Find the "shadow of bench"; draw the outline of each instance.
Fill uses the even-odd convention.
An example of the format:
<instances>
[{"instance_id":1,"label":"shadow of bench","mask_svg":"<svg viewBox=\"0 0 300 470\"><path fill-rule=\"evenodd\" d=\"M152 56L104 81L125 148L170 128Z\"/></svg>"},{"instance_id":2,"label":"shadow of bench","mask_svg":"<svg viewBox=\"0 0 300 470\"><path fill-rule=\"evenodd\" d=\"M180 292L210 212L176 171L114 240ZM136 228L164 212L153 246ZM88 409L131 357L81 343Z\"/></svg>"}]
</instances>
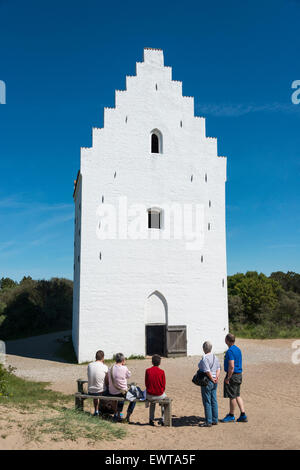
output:
<instances>
[{"instance_id":1,"label":"shadow of bench","mask_svg":"<svg viewBox=\"0 0 300 470\"><path fill-rule=\"evenodd\" d=\"M75 394L75 409L80 411L84 411L84 401L87 399L97 399L104 402L112 402L110 401L119 402L127 402L126 398L110 396L103 396L93 395L85 393L84 388L84 384L86 384L88 380L77 379L77 387L78 391ZM164 406L164 422L165 426L172 427L172 400L169 398L163 398L165 399L147 400L143 401L143 403L156 403L160 406ZM134 401L140 401L139 399Z\"/></svg>"}]
</instances>

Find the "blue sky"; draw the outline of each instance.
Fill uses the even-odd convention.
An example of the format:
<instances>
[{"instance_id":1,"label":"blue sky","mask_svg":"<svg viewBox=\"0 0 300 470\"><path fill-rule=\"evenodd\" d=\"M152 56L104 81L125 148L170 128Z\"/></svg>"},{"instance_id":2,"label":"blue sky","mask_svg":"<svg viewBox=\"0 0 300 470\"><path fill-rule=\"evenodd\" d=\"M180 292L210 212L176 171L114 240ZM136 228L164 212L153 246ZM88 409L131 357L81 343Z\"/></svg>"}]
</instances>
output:
<instances>
[{"instance_id":1,"label":"blue sky","mask_svg":"<svg viewBox=\"0 0 300 470\"><path fill-rule=\"evenodd\" d=\"M227 210L227 250L229 274L254 270L269 273L276 270L291 270L300 272L300 196L299 187L300 165L300 106L291 103L291 83L300 78L299 54L300 50L300 0L202 1L154 1L107 2L96 0L43 0L0 0L0 80L5 81L7 89L6 105L0 104L0 223L0 276L9 276L18 280L26 274L38 279L61 275L72 279L73 265L73 182L79 167L80 146L91 146L91 126L101 127L103 122L103 106L114 106L114 89L125 89L125 75L135 75L135 62L141 61L144 47L163 48L166 65L172 66L174 79L183 81L183 93L195 97L195 114L206 117L207 136L218 136L218 153L228 157Z\"/></svg>"}]
</instances>

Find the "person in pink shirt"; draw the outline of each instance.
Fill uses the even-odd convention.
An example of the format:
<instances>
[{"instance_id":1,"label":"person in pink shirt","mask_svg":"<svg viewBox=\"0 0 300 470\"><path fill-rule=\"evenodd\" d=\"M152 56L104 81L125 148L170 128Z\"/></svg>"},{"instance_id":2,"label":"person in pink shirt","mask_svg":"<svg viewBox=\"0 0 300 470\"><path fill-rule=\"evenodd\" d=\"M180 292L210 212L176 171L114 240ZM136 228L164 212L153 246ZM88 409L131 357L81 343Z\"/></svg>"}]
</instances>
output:
<instances>
[{"instance_id":1,"label":"person in pink shirt","mask_svg":"<svg viewBox=\"0 0 300 470\"><path fill-rule=\"evenodd\" d=\"M131 373L125 365L125 356L121 353L116 353L116 361L114 365L109 369L108 376L108 381L109 395L117 397L125 398L128 388L127 383L127 379L131 377ZM121 417L120 414L123 410L124 402L118 402L117 411L114 418L118 421L121 421ZM136 402L130 402L127 411L126 420L129 424L130 420L130 417L135 407Z\"/></svg>"}]
</instances>

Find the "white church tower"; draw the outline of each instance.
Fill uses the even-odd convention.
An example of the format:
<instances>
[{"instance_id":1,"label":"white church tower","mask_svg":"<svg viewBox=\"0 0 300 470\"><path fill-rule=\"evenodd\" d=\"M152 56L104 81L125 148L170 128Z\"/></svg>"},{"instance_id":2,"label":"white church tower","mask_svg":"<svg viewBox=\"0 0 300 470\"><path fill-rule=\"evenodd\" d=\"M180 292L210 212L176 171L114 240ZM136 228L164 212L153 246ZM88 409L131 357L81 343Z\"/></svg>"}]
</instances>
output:
<instances>
[{"instance_id":1,"label":"white church tower","mask_svg":"<svg viewBox=\"0 0 300 470\"><path fill-rule=\"evenodd\" d=\"M104 108L104 128L92 128L92 148L81 148L81 163L74 189L75 219L73 324L73 342L79 363L92 360L97 350L103 349L107 359L122 351L126 356L159 354L166 356L202 354L202 342L211 340L215 352L225 351L224 338L228 331L225 214L226 158L217 156L217 139L205 136L205 118L194 116L194 98L182 95L182 82L172 80L171 67L164 66L163 50L145 48L144 61L136 63L136 76L126 76L126 91L115 91L115 108Z\"/></svg>"}]
</instances>

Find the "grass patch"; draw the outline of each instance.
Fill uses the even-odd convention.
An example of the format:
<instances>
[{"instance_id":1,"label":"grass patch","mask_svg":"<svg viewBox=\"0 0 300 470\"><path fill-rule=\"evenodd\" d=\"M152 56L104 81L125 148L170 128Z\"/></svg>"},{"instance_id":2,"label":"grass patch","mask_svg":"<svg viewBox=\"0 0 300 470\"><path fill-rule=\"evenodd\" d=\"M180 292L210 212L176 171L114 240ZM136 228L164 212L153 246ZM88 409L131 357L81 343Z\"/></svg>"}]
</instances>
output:
<instances>
[{"instance_id":1,"label":"grass patch","mask_svg":"<svg viewBox=\"0 0 300 470\"><path fill-rule=\"evenodd\" d=\"M98 417L94 417L89 413L77 411L72 409L64 408L56 416L39 420L27 429L27 436L31 440L35 440L40 439L42 434L51 436L51 440L57 441L66 440L70 440L75 441L79 438L86 438L91 442L95 442L99 440L103 440L122 439L126 434L125 429Z\"/></svg>"},{"instance_id":2,"label":"grass patch","mask_svg":"<svg viewBox=\"0 0 300 470\"><path fill-rule=\"evenodd\" d=\"M28 381L20 378L11 373L6 378L7 385L6 386L8 392L7 396L0 397L0 404L4 404L8 406L20 406L28 408L49 406L53 408L60 404L70 403L73 397L47 389L50 384L46 382L38 382Z\"/></svg>"},{"instance_id":3,"label":"grass patch","mask_svg":"<svg viewBox=\"0 0 300 470\"><path fill-rule=\"evenodd\" d=\"M0 407L3 407L8 417L12 408L18 411L16 420L8 419L5 421L14 422L18 428L25 436L28 441L42 441L43 436L57 441L66 440L70 440L74 441L80 438L86 438L90 442L94 442L98 440L103 440L122 439L126 434L126 428L119 425L97 417L93 417L90 413L77 411L73 408L74 404L74 397L71 395L66 395L48 389L49 383L43 382L37 382L25 380L14 375L12 369L6 369L0 364L0 376L5 387L3 386L4 391L0 397ZM26 414L27 424L24 421L18 422L22 419L21 414ZM10 427L6 422L6 430Z\"/></svg>"},{"instance_id":4,"label":"grass patch","mask_svg":"<svg viewBox=\"0 0 300 470\"><path fill-rule=\"evenodd\" d=\"M141 360L145 359L145 356L141 355L132 355L128 357L127 360Z\"/></svg>"},{"instance_id":5,"label":"grass patch","mask_svg":"<svg viewBox=\"0 0 300 470\"><path fill-rule=\"evenodd\" d=\"M295 338L300 338L300 327L287 327L274 323L270 323L260 324L239 324L231 323L230 327L230 331L237 336L241 338L256 339L260 339Z\"/></svg>"}]
</instances>

